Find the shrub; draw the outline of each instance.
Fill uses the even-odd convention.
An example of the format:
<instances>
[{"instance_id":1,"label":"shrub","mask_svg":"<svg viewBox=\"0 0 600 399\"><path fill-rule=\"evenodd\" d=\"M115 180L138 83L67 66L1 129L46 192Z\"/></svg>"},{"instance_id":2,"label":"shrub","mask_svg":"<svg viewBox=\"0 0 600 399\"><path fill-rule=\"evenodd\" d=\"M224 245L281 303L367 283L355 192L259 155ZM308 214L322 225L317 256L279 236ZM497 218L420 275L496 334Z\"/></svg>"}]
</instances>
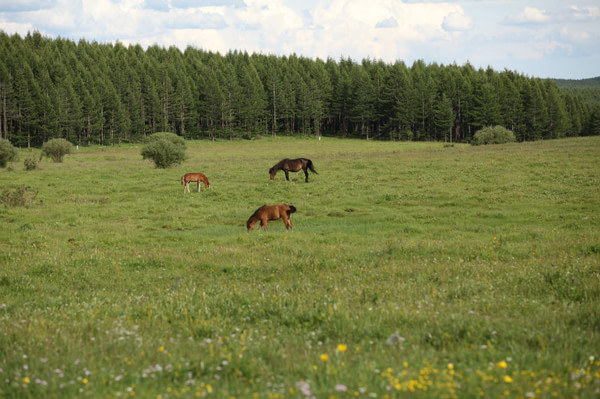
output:
<instances>
[{"instance_id":1,"label":"shrub","mask_svg":"<svg viewBox=\"0 0 600 399\"><path fill-rule=\"evenodd\" d=\"M28 206L34 201L36 197L38 192L37 190L27 186L18 186L20 187L5 188L0 194L0 203L9 208L23 206Z\"/></svg>"},{"instance_id":2,"label":"shrub","mask_svg":"<svg viewBox=\"0 0 600 399\"><path fill-rule=\"evenodd\" d=\"M185 158L185 154L186 146L183 138L173 133L160 132L149 136L146 144L142 149L141 154L144 159L149 159L153 160L157 168L166 168L181 163Z\"/></svg>"},{"instance_id":3,"label":"shrub","mask_svg":"<svg viewBox=\"0 0 600 399\"><path fill-rule=\"evenodd\" d=\"M8 140L4 139L0 139L0 167L2 168L6 167L8 162L16 160L17 156L17 150Z\"/></svg>"},{"instance_id":4,"label":"shrub","mask_svg":"<svg viewBox=\"0 0 600 399\"><path fill-rule=\"evenodd\" d=\"M71 154L73 150L73 146L70 142L66 140L61 138L52 139L43 144L42 151L44 155L49 157L55 162L62 162L65 155Z\"/></svg>"},{"instance_id":5,"label":"shrub","mask_svg":"<svg viewBox=\"0 0 600 399\"><path fill-rule=\"evenodd\" d=\"M28 158L30 157L26 158L25 157L24 164L25 170L30 171L30 170L34 170L39 168L39 164L41 161L41 156L39 161L34 158Z\"/></svg>"},{"instance_id":6,"label":"shrub","mask_svg":"<svg viewBox=\"0 0 600 399\"><path fill-rule=\"evenodd\" d=\"M471 143L473 145L500 144L515 142L516 138L513 132L501 126L488 126L476 132L473 139Z\"/></svg>"}]
</instances>

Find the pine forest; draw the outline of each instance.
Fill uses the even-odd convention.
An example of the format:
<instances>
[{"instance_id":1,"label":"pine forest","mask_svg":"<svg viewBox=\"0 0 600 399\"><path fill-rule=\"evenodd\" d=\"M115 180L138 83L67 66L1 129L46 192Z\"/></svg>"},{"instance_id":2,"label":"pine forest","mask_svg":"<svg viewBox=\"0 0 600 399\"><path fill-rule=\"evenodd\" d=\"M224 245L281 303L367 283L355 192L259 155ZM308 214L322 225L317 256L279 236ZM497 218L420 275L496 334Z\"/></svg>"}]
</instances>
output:
<instances>
[{"instance_id":1,"label":"pine forest","mask_svg":"<svg viewBox=\"0 0 600 399\"><path fill-rule=\"evenodd\" d=\"M143 142L148 134L165 131L174 132L187 139L251 139L266 135L310 135L385 140L407 140L469 142L476 131L486 126L500 125L512 130L520 141L600 134L600 103L559 87L553 80L530 77L509 70L477 69L470 65L440 65L416 61L410 66L401 61L390 63L368 59L357 62L350 59L313 59L295 55L281 56L233 51L224 55L192 47L185 48L149 46L114 44L46 38L36 31L25 36L8 35L0 31L0 137L19 147L37 147L51 138L64 138L77 145L109 145Z\"/></svg>"}]
</instances>

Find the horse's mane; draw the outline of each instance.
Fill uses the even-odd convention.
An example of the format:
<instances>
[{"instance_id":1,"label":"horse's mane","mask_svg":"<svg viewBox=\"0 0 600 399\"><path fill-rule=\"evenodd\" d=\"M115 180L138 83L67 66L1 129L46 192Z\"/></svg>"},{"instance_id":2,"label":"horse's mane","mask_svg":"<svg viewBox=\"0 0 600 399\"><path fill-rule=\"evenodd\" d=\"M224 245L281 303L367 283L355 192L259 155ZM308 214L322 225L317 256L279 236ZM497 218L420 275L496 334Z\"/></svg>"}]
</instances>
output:
<instances>
[{"instance_id":1,"label":"horse's mane","mask_svg":"<svg viewBox=\"0 0 600 399\"><path fill-rule=\"evenodd\" d=\"M274 165L272 169L278 168L276 169L281 169L281 168L285 162L289 161L289 158L286 158L280 161L276 164Z\"/></svg>"},{"instance_id":2,"label":"horse's mane","mask_svg":"<svg viewBox=\"0 0 600 399\"><path fill-rule=\"evenodd\" d=\"M248 220L249 221L250 221L255 217L256 217L260 210L264 208L266 206L268 206L266 204L260 207L252 214Z\"/></svg>"}]
</instances>

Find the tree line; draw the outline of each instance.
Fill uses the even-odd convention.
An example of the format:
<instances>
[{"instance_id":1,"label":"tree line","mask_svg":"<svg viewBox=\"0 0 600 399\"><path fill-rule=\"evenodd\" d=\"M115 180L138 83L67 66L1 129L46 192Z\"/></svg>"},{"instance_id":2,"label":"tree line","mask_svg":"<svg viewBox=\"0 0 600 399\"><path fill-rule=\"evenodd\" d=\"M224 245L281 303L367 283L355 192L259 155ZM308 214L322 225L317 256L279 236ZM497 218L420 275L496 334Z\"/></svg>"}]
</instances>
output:
<instances>
[{"instance_id":1,"label":"tree line","mask_svg":"<svg viewBox=\"0 0 600 399\"><path fill-rule=\"evenodd\" d=\"M509 70L477 69L468 63L463 66L430 64L418 60L409 66L400 60L394 63L365 59L361 63L348 59L312 59L296 55L280 56L233 51L224 55L191 47L182 51L175 47L150 46L145 50L139 45L130 46L44 37L37 31L23 37L0 32L0 135L20 147L39 146L50 138L64 138L78 145L110 145L144 141L148 135L163 131L173 132L187 139L252 138L261 135L315 135L390 140L431 140L469 142L477 130L486 126L501 125L513 131L520 141L600 134L600 112L576 95L560 91L554 81L528 77Z\"/></svg>"}]
</instances>

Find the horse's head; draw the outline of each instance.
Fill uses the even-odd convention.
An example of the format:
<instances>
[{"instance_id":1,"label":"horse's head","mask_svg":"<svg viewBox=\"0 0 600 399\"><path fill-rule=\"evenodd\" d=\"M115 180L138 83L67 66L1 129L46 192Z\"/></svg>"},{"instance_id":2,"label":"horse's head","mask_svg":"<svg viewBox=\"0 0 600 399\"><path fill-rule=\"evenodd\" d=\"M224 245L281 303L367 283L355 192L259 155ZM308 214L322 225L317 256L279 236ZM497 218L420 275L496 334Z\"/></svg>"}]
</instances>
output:
<instances>
[{"instance_id":1,"label":"horse's head","mask_svg":"<svg viewBox=\"0 0 600 399\"><path fill-rule=\"evenodd\" d=\"M275 174L276 172L274 167L273 167L269 169L270 179L273 180L275 176Z\"/></svg>"},{"instance_id":2,"label":"horse's head","mask_svg":"<svg viewBox=\"0 0 600 399\"><path fill-rule=\"evenodd\" d=\"M251 222L251 220L248 220L247 223L247 232L251 232L249 231L253 230L255 222Z\"/></svg>"}]
</instances>

